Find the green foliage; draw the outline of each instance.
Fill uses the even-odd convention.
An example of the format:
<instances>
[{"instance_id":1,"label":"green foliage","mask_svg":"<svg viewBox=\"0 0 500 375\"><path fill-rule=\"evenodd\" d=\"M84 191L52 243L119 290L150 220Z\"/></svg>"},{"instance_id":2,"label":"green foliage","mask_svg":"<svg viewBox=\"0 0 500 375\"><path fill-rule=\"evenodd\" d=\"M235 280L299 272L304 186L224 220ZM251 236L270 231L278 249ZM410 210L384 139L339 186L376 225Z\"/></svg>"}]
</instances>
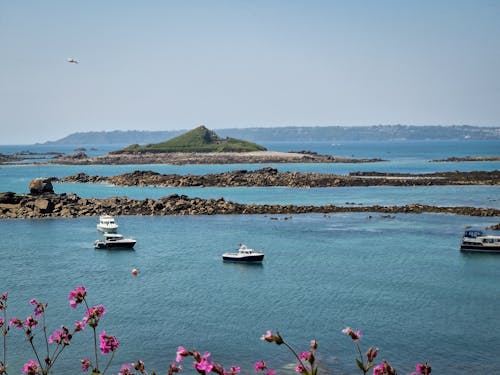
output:
<instances>
[{"instance_id":1,"label":"green foliage","mask_svg":"<svg viewBox=\"0 0 500 375\"><path fill-rule=\"evenodd\" d=\"M203 126L200 126L188 132L164 142L153 144L149 144L144 146L134 145L129 146L122 150L125 152L137 152L139 153L146 152L233 152L265 151L265 148L257 144L229 137L225 138L219 137L215 132L210 130Z\"/></svg>"}]
</instances>

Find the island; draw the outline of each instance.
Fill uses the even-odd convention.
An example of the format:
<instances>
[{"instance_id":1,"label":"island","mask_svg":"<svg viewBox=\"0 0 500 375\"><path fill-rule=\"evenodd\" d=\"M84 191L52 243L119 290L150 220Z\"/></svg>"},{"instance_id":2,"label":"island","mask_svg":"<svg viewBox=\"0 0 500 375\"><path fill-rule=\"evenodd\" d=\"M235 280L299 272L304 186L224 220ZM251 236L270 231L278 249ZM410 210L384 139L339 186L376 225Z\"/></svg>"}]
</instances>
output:
<instances>
[{"instance_id":1,"label":"island","mask_svg":"<svg viewBox=\"0 0 500 375\"><path fill-rule=\"evenodd\" d=\"M194 164L228 164L245 163L249 164L262 163L362 163L384 161L378 158L368 159L345 158L305 151L293 152L283 152L269 151L264 147L255 143L229 137L223 138L204 126L201 126L164 142L144 145L133 144L120 150L112 151L107 154L89 158L85 153L80 152L72 155L65 155L51 160L52 163L81 165L98 164L114 165L119 164L171 164L175 165Z\"/></svg>"}]
</instances>

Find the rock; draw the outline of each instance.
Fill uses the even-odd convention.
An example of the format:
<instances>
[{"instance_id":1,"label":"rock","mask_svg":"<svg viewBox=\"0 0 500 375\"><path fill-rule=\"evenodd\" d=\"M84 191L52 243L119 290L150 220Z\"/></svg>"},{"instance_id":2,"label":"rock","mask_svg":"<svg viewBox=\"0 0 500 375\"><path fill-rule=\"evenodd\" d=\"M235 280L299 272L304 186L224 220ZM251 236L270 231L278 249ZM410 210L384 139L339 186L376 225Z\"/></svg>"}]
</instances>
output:
<instances>
[{"instance_id":1,"label":"rock","mask_svg":"<svg viewBox=\"0 0 500 375\"><path fill-rule=\"evenodd\" d=\"M30 194L34 195L38 195L46 193L54 193L53 187L51 182L50 179L46 178L39 178L31 181L30 184L29 188L30 190Z\"/></svg>"},{"instance_id":2,"label":"rock","mask_svg":"<svg viewBox=\"0 0 500 375\"><path fill-rule=\"evenodd\" d=\"M52 212L54 208L54 204L51 200L45 199L40 199L42 198L35 200L34 204L35 208L39 210L39 212L43 214Z\"/></svg>"},{"instance_id":3,"label":"rock","mask_svg":"<svg viewBox=\"0 0 500 375\"><path fill-rule=\"evenodd\" d=\"M13 192L3 192L5 193L0 193L0 203L3 204L16 204L20 202L21 201L21 197L17 195Z\"/></svg>"}]
</instances>

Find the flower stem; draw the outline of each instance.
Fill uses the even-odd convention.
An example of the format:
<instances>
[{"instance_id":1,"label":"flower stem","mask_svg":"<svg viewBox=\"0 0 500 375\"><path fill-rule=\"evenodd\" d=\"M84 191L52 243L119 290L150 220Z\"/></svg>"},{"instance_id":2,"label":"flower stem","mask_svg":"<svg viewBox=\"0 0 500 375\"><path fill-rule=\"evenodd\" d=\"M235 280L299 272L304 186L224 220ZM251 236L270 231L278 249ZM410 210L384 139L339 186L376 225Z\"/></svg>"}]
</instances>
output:
<instances>
[{"instance_id":1,"label":"flower stem","mask_svg":"<svg viewBox=\"0 0 500 375\"><path fill-rule=\"evenodd\" d=\"M114 357L115 353L115 351L112 351L112 354L107 364L104 369L102 374L104 375L109 367Z\"/></svg>"},{"instance_id":2,"label":"flower stem","mask_svg":"<svg viewBox=\"0 0 500 375\"><path fill-rule=\"evenodd\" d=\"M307 368L302 361L296 352L288 343L283 340L283 345L285 345L293 354L297 359L301 366L307 371ZM311 374L313 370L311 367Z\"/></svg>"},{"instance_id":3,"label":"flower stem","mask_svg":"<svg viewBox=\"0 0 500 375\"><path fill-rule=\"evenodd\" d=\"M364 375L366 375L367 371L366 369L365 371L365 365L361 350L358 342L355 341L355 344L357 348L360 358L360 360L363 365L363 371Z\"/></svg>"}]
</instances>

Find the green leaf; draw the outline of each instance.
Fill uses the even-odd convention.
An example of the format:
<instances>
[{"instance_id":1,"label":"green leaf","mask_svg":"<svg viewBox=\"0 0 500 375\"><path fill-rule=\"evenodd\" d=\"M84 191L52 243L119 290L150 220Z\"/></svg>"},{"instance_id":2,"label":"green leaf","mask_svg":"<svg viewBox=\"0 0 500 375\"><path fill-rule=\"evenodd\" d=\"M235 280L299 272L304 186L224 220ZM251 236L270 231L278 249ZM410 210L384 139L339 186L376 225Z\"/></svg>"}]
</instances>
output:
<instances>
[{"instance_id":1,"label":"green leaf","mask_svg":"<svg viewBox=\"0 0 500 375\"><path fill-rule=\"evenodd\" d=\"M367 371L364 366L363 362L362 362L358 359L356 359L356 362L358 366L363 372Z\"/></svg>"}]
</instances>

